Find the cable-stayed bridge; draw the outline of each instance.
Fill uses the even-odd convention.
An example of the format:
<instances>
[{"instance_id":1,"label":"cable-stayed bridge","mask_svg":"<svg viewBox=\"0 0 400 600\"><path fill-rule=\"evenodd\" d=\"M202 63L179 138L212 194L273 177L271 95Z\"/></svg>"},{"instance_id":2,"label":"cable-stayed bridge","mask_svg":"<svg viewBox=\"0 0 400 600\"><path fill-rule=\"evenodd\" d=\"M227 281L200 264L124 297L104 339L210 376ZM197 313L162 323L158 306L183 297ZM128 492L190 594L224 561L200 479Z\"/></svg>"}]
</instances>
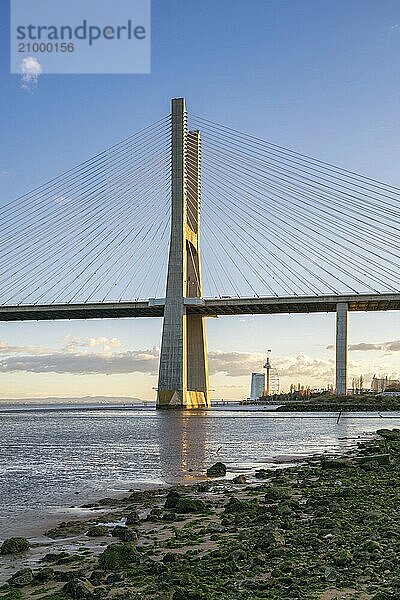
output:
<instances>
[{"instance_id":1,"label":"cable-stayed bridge","mask_svg":"<svg viewBox=\"0 0 400 600\"><path fill-rule=\"evenodd\" d=\"M188 113L183 99L174 99L171 114L2 207L0 246L0 321L134 317L164 317L158 389L158 406L200 407L209 405L205 318L220 315L337 312L336 362L336 393L346 394L347 366L347 311L400 310L399 188L386 184Z\"/></svg>"}]
</instances>

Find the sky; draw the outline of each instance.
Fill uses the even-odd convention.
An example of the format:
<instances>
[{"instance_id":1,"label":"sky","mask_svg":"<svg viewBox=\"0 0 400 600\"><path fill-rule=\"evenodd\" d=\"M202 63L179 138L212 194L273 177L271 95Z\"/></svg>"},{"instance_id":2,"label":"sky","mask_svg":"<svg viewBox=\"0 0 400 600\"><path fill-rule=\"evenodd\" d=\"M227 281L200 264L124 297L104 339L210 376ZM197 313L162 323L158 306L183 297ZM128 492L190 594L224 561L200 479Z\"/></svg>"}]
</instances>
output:
<instances>
[{"instance_id":1,"label":"sky","mask_svg":"<svg viewBox=\"0 0 400 600\"><path fill-rule=\"evenodd\" d=\"M9 74L9 2L1 1L0 205L7 203L169 113L170 98L184 96L192 113L400 187L399 157L400 29L400 6L397 0L339 0L333 3L319 0L200 0L152 0L152 54L150 75L39 75L35 85L26 86L19 75ZM94 396L154 398L162 322L159 318L130 320L5 323L0 324L0 395L1 399ZM248 395L250 372L261 369L266 350L272 349L272 360L279 372L283 390L293 382L318 387L333 383L335 316L329 314L231 317L207 320L212 398L241 398ZM393 312L349 315L349 379L362 373L367 381L373 373L400 376L400 315Z\"/></svg>"}]
</instances>

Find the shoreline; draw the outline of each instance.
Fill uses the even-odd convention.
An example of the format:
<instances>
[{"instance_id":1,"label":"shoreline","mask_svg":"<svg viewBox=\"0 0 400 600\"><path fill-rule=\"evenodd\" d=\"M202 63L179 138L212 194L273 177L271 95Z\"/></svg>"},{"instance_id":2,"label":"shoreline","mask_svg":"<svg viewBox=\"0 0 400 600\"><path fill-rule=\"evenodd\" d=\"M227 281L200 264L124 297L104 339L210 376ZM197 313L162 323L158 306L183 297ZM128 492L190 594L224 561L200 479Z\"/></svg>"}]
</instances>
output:
<instances>
[{"instance_id":1,"label":"shoreline","mask_svg":"<svg viewBox=\"0 0 400 600\"><path fill-rule=\"evenodd\" d=\"M397 561L395 533L400 534L400 518L397 511L396 492L400 476L400 430L358 442L357 446L341 454L314 455L284 469L261 469L240 483L224 479L209 479L195 483L132 492L123 498L107 498L90 504L91 517L60 524L48 533L54 538L35 542L27 553L2 556L0 572L3 581L17 571L25 570L25 584L17 579L11 587L0 588L0 599L17 600L24 598L59 600L74 598L172 598L206 599L221 598L291 598L332 600L336 598L382 599L398 597L395 576Z\"/></svg>"},{"instance_id":2,"label":"shoreline","mask_svg":"<svg viewBox=\"0 0 400 600\"><path fill-rule=\"evenodd\" d=\"M26 529L21 529L20 527L11 534L28 538L29 539L43 538L46 530L56 527L62 521L79 519L84 520L90 519L93 514L92 509L84 507L90 504L94 504L103 500L107 497L117 501L122 501L132 493L136 491L152 491L167 488L177 484L173 483L144 483L138 482L135 487L116 492L112 489L106 488L99 490L97 494L88 497L84 504L68 505L67 504L48 509L42 513L36 513L34 519L37 523ZM3 532L0 536L0 546L7 536ZM23 517L29 519L30 515Z\"/></svg>"},{"instance_id":3,"label":"shoreline","mask_svg":"<svg viewBox=\"0 0 400 600\"><path fill-rule=\"evenodd\" d=\"M177 476L161 481L132 481L132 487L117 491L109 487L103 487L94 494L86 495L83 499L80 493L71 497L65 504L47 508L44 512L39 513L32 508L25 512L22 519L35 522L30 526L25 527L9 525L5 530L0 528L0 545L7 537L15 535L33 539L43 538L43 534L46 530L56 527L59 522L80 519L89 519L92 513L85 506L99 502L106 497L115 500L123 500L135 491L150 491L195 485L200 482L208 480L205 471L188 473L184 476ZM272 455L261 461L249 463L246 467L236 468L228 463L228 471L224 480L228 482L241 473L245 474L258 469L286 469L315 457L320 457L325 453L336 455L340 454L355 447L358 442L371 439L371 433L365 433L359 436L338 438L338 442L345 442L346 449L339 444L336 448L324 449L319 452L284 453ZM0 586L2 582L0 573ZM80 500L83 502L74 504Z\"/></svg>"},{"instance_id":4,"label":"shoreline","mask_svg":"<svg viewBox=\"0 0 400 600\"><path fill-rule=\"evenodd\" d=\"M44 532L57 526L61 521L76 520L88 520L93 514L92 509L84 507L99 502L107 498L118 501L124 501L131 493L163 490L173 488L192 486L208 480L206 474L202 473L191 473L191 481L185 481L179 477L171 478L171 481L147 482L137 481L132 488L117 492L110 488L105 488L90 496L84 504L70 505L66 504L51 508L42 513L35 513L34 521L38 522L26 528L8 526L9 533L5 535L3 530L0 536L0 545L10 534L25 537L29 540L43 538ZM246 469L238 471L229 471L224 481L228 482L241 472L246 473L258 468L284 469L304 461L313 456L310 452L302 454L281 454L273 456L266 462L260 462L257 467L249 465ZM30 510L24 517L25 521L31 519ZM354 443L362 438L353 438ZM337 449L336 453L340 453L340 449ZM77 501L80 496L76 495ZM351 438L343 438L348 440Z\"/></svg>"}]
</instances>

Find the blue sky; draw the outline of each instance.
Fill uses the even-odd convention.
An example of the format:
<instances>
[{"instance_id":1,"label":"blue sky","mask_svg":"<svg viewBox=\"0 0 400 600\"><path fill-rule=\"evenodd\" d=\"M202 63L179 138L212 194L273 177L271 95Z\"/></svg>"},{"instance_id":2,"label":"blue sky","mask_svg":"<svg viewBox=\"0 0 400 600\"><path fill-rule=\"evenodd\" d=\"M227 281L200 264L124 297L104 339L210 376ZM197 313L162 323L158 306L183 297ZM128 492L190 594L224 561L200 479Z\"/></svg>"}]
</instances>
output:
<instances>
[{"instance_id":1,"label":"blue sky","mask_svg":"<svg viewBox=\"0 0 400 600\"><path fill-rule=\"evenodd\" d=\"M40 75L37 87L30 92L22 88L19 76L9 74L8 2L1 2L1 42L0 65L1 86L0 129L2 142L0 160L0 204L9 201L168 113L170 97L185 96L191 112L400 187L399 157L400 29L400 6L397 0L341 0L337 1L233 0L152 0L152 70L150 75ZM215 397L240 397L248 392L248 378L236 365L246 359L249 370L256 367L267 347L272 348L286 387L292 380L314 385L327 383L334 353L325 347L333 344L334 322L331 315L304 316L221 319L208 321L208 344L214 362L212 383ZM66 354L114 354L138 351L141 360L155 362L160 338L161 321L140 321L1 324L2 356L49 356L55 353L60 360ZM137 373L71 374L66 365L64 373L42 372L3 372L0 376L0 397L98 395L153 397L154 374ZM350 316L350 343L376 343L381 349L349 353L353 373L400 372L399 352L384 344L400 339L398 313ZM111 346L99 338L118 339ZM143 360L143 350L150 351Z\"/></svg>"}]
</instances>

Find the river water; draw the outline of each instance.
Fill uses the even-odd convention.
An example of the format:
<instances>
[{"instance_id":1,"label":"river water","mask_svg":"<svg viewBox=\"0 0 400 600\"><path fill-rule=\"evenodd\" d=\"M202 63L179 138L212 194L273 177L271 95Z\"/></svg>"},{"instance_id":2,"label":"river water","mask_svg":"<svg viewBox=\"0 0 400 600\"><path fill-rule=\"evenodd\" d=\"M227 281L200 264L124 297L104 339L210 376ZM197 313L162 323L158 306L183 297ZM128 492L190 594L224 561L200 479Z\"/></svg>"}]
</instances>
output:
<instances>
[{"instance_id":1,"label":"river water","mask_svg":"<svg viewBox=\"0 0 400 600\"><path fill-rule=\"evenodd\" d=\"M0 539L17 534L33 535L52 522L76 516L79 505L106 496L115 496L128 490L179 482L190 483L203 476L206 468L219 459L227 464L229 476L258 467L309 454L337 451L354 445L360 436L370 435L379 427L393 427L399 423L400 412L381 417L377 414L351 413L341 418L337 425L337 414L321 413L272 413L246 407L216 408L206 412L185 413L156 411L148 408L116 408L110 410L87 408L71 411L55 407L50 410L21 410L14 412L2 409L0 413Z\"/></svg>"}]
</instances>

